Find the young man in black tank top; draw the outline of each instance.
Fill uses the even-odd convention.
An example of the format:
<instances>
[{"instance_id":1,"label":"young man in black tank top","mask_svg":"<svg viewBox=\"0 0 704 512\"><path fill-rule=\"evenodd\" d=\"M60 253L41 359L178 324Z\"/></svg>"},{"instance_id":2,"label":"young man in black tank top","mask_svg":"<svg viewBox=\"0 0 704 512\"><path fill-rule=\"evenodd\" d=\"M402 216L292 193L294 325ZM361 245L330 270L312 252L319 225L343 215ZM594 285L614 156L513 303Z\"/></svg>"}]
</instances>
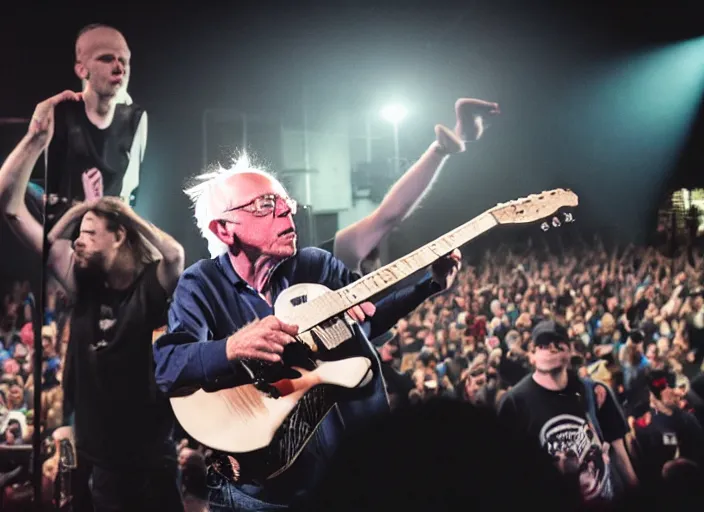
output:
<instances>
[{"instance_id":1,"label":"young man in black tank top","mask_svg":"<svg viewBox=\"0 0 704 512\"><path fill-rule=\"evenodd\" d=\"M176 482L177 468L175 446L171 438L173 419L168 399L156 388L152 347L152 331L166 322L167 302L185 265L183 249L173 238L143 220L118 198L106 197L73 206L57 223L49 235L48 269L59 280L74 304L63 381L65 393L65 417L72 413L80 467L90 467L94 510L184 510ZM66 91L37 105L27 134L0 168L0 207L16 235L36 253L41 253L43 239L42 226L28 211L24 199L31 171L39 156L49 144L54 131L54 108L63 101L81 102L81 94ZM77 221L81 222L79 235L75 242L60 238Z\"/></svg>"},{"instance_id":2,"label":"young man in black tank top","mask_svg":"<svg viewBox=\"0 0 704 512\"><path fill-rule=\"evenodd\" d=\"M83 103L68 102L58 105L55 112L55 133L48 151L48 182L46 186L49 199L48 219L51 226L76 201L92 200L104 196L121 197L126 203L131 203L139 183L139 172L147 141L147 114L144 109L132 103L126 92L130 76L130 50L122 34L114 28L99 24L86 26L80 33L76 41L75 73L83 83Z\"/></svg>"}]
</instances>

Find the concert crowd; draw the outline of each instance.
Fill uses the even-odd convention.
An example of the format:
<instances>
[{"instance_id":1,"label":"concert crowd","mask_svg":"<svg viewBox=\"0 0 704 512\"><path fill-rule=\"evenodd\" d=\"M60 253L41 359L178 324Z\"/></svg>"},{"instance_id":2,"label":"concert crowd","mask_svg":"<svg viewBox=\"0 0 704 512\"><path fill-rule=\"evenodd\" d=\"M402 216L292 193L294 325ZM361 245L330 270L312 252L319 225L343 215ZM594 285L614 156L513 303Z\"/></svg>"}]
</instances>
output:
<instances>
[{"instance_id":1,"label":"concert crowd","mask_svg":"<svg viewBox=\"0 0 704 512\"><path fill-rule=\"evenodd\" d=\"M531 371L531 329L543 319L558 319L567 326L571 343L571 365L578 373L607 383L638 420L640 410L632 399L648 381L642 377L650 370L666 371L673 376L674 390L682 397L681 405L687 408L686 395L693 388L703 392L701 374L704 357L704 289L701 284L704 260L701 250L692 251L690 262L685 251L671 260L653 247L629 247L607 251L600 241L593 247L556 252L546 248L503 246L494 251L490 250L462 269L452 290L429 301L396 326L392 339L381 347L382 357L404 375L408 388L393 398L400 402L418 403L435 396L456 397L473 403L494 407L510 387Z\"/></svg>"},{"instance_id":2,"label":"concert crowd","mask_svg":"<svg viewBox=\"0 0 704 512\"><path fill-rule=\"evenodd\" d=\"M33 434L34 394L33 381L34 333L32 324L33 298L29 281L17 281L1 292L3 299L0 320L0 445L31 448ZM68 340L69 307L61 288L55 281L50 279L47 296L47 305L41 337L42 341L42 457L44 497L49 511L56 501L54 485L59 471L59 453L52 435L63 423L63 391L61 380ZM184 501L188 511L202 509L203 480L205 472L203 449L197 450L188 447L188 440L182 439L177 446L178 459L183 487ZM0 467L0 481L3 495L0 499L0 504L7 506L7 510L24 509L31 506L32 489L31 477L26 463L18 467ZM13 460L20 462L30 460L20 455Z\"/></svg>"},{"instance_id":3,"label":"concert crowd","mask_svg":"<svg viewBox=\"0 0 704 512\"><path fill-rule=\"evenodd\" d=\"M501 245L476 256L468 249L464 265L452 289L433 298L395 326L379 350L386 369L390 397L394 408L426 403L440 397L469 402L481 408L496 409L507 390L531 372L533 347L532 330L542 319L555 319L567 326L570 341L571 367L581 375L606 384L617 400L628 427L625 444L640 482L661 482L679 478L683 482L701 482L701 465L704 461L704 378L701 373L704 359L704 257L701 249L682 251L670 259L655 247L617 247L607 250L599 240L588 246L558 249L530 244ZM33 299L28 282L17 282L4 292L0 332L2 371L0 390L0 442L6 445L31 444L33 409L32 359L34 342L31 317ZM61 370L67 339L67 307L59 286L50 286L42 336L43 352L42 423L45 452L42 456L47 501L53 497L51 483L56 477L58 456L50 435L62 422ZM178 445L181 484L187 507L203 507L205 468L204 448L183 438ZM5 505L20 504L32 495L27 472L9 481L4 490ZM677 419L665 425L652 419L665 414ZM680 441L668 447L669 429Z\"/></svg>"}]
</instances>

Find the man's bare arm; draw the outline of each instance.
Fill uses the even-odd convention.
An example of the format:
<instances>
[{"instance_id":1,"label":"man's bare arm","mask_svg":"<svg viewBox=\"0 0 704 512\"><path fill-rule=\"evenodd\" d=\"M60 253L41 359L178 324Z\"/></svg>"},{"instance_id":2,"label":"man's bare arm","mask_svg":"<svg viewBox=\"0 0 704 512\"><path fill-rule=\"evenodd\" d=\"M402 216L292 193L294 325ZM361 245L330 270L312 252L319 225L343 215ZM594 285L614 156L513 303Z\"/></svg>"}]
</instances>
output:
<instances>
[{"instance_id":1,"label":"man's bare arm","mask_svg":"<svg viewBox=\"0 0 704 512\"><path fill-rule=\"evenodd\" d=\"M32 117L28 131L0 168L0 209L8 221L11 228L21 241L37 254L41 254L43 246L43 227L30 213L25 202L25 197L32 170L41 154L50 144L54 131L54 107L60 103L67 100L80 101L81 95L71 91L65 91L38 104ZM69 242L64 241L59 244L51 247L49 255L49 266L71 295L73 289L64 282L62 276L70 275L69 266L72 259L70 254L65 252L72 250Z\"/></svg>"},{"instance_id":2,"label":"man's bare arm","mask_svg":"<svg viewBox=\"0 0 704 512\"><path fill-rule=\"evenodd\" d=\"M185 253L182 245L171 236L140 217L131 207L116 198L106 197L101 200L107 202L113 202L118 210L151 245L161 254L162 258L157 269L157 277L161 285L168 294L173 293L179 278L184 269L185 261Z\"/></svg>"},{"instance_id":3,"label":"man's bare arm","mask_svg":"<svg viewBox=\"0 0 704 512\"><path fill-rule=\"evenodd\" d=\"M43 241L43 227L30 213L25 202L25 196L32 170L43 150L42 145L33 137L27 134L12 151L0 168L0 205L3 214L12 230L23 243L36 253L41 253Z\"/></svg>"},{"instance_id":4,"label":"man's bare arm","mask_svg":"<svg viewBox=\"0 0 704 512\"><path fill-rule=\"evenodd\" d=\"M185 263L185 252L181 244L168 234L134 214L134 221L137 228L140 232L162 255L162 259L157 268L157 277L161 285L169 295L173 293L177 284L178 280L184 269Z\"/></svg>"},{"instance_id":5,"label":"man's bare arm","mask_svg":"<svg viewBox=\"0 0 704 512\"><path fill-rule=\"evenodd\" d=\"M449 153L443 150L435 141L428 149L392 187L380 204L370 215L343 229L336 233L334 244L334 255L352 270L358 270L360 263L382 240L386 236L407 217L411 214L427 192L440 171Z\"/></svg>"},{"instance_id":6,"label":"man's bare arm","mask_svg":"<svg viewBox=\"0 0 704 512\"><path fill-rule=\"evenodd\" d=\"M141 117L138 126L130 155L130 160L123 180L123 184L120 196L123 200L129 204L130 198L139 185L140 179L140 173L147 145L148 125L148 119L147 112L144 112Z\"/></svg>"},{"instance_id":7,"label":"man's bare arm","mask_svg":"<svg viewBox=\"0 0 704 512\"><path fill-rule=\"evenodd\" d=\"M623 439L619 439L612 442L611 445L614 450L615 459L617 464L626 478L628 485L634 487L638 486L639 482L638 478L633 467Z\"/></svg>"},{"instance_id":8,"label":"man's bare arm","mask_svg":"<svg viewBox=\"0 0 704 512\"><path fill-rule=\"evenodd\" d=\"M455 106L457 123L454 132L441 125L436 125L435 130L437 139L410 169L396 182L377 208L368 216L338 232L335 237L333 253L351 269L357 271L362 260L397 226L414 211L432 185L448 155L465 151L465 141L476 140L480 138L485 128L483 118L500 114L498 104L475 99L459 99Z\"/></svg>"}]
</instances>

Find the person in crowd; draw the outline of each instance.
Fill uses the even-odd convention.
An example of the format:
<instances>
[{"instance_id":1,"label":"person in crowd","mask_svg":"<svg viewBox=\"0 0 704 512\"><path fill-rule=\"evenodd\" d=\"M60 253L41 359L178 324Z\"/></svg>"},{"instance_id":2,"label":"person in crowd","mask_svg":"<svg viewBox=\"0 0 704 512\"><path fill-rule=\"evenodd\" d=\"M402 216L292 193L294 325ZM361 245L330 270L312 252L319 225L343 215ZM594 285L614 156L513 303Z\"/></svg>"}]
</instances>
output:
<instances>
[{"instance_id":1,"label":"person in crowd","mask_svg":"<svg viewBox=\"0 0 704 512\"><path fill-rule=\"evenodd\" d=\"M584 499L613 500L615 492L615 471L621 471L629 485L636 486L637 479L624 443L628 427L613 393L604 386L578 377L569 371L570 349L567 330L554 320L543 320L532 331L534 371L504 395L498 410L499 419L518 432L528 432L552 458L561 471L579 481Z\"/></svg>"},{"instance_id":2,"label":"person in crowd","mask_svg":"<svg viewBox=\"0 0 704 512\"><path fill-rule=\"evenodd\" d=\"M660 486L665 475L665 467L669 462L684 459L693 463L696 467L704 468L704 431L694 415L680 408L681 391L676 388L674 373L661 370L652 370L647 376L645 388L649 401L650 407L634 418L634 433L638 451L637 467L642 475L642 480L652 486Z\"/></svg>"},{"instance_id":3,"label":"person in crowd","mask_svg":"<svg viewBox=\"0 0 704 512\"><path fill-rule=\"evenodd\" d=\"M169 298L184 267L184 250L178 242L137 215L126 203L115 197L103 197L72 206L54 226L48 236L48 270L59 281L73 304L65 370L62 377L65 401L64 422L73 420L80 467L90 468L92 500L95 510L136 509L182 510L183 506L176 482L177 473L175 447L171 437L173 418L167 398L157 388L153 371L152 331L164 323ZM50 144L55 131L55 107L65 101L84 102L80 93L65 91L37 105L28 132L0 168L0 207L12 230L34 253L41 254L43 245L42 226L29 212L24 201L31 171L39 156ZM135 437L123 435L133 429L134 418L139 418L140 435ZM78 237L73 240L62 237L71 232L80 224Z\"/></svg>"}]
</instances>

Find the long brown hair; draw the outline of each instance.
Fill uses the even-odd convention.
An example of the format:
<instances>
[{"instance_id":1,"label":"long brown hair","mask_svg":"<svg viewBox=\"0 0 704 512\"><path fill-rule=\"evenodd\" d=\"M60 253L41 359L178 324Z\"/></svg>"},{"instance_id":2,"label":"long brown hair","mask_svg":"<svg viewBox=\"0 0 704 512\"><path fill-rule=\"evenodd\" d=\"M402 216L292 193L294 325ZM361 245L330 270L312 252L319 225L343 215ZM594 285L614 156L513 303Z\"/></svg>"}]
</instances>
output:
<instances>
[{"instance_id":1,"label":"long brown hair","mask_svg":"<svg viewBox=\"0 0 704 512\"><path fill-rule=\"evenodd\" d=\"M109 201L100 200L96 206L90 211L97 216L106 220L106 229L112 233L117 233L121 226L125 231L125 248L132 253L136 264L147 265L159 259L159 255L153 245L146 240L124 216L120 214L117 208Z\"/></svg>"}]
</instances>

